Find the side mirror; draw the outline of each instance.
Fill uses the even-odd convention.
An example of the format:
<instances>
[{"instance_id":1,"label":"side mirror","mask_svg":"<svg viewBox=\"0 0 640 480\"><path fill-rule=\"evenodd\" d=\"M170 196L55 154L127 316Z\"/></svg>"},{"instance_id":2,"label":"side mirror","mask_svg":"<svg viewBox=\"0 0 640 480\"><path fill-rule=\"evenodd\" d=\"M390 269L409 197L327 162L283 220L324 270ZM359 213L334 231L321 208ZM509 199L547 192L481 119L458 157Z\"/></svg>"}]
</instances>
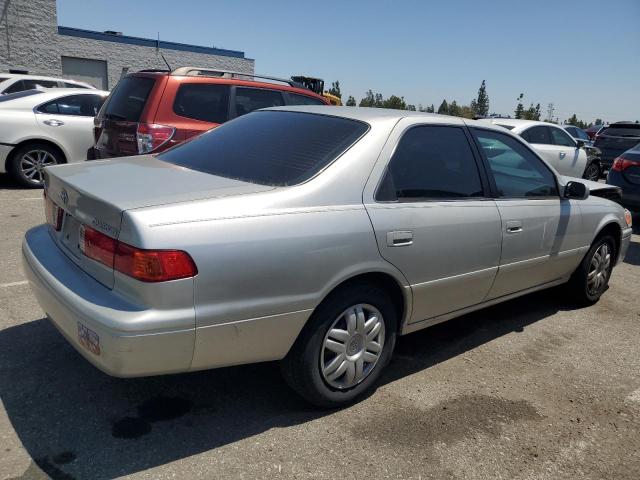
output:
<instances>
[{"instance_id":1,"label":"side mirror","mask_svg":"<svg viewBox=\"0 0 640 480\"><path fill-rule=\"evenodd\" d=\"M580 182L570 181L565 185L564 190L564 197L570 199L585 200L589 195L589 190L586 185Z\"/></svg>"},{"instance_id":2,"label":"side mirror","mask_svg":"<svg viewBox=\"0 0 640 480\"><path fill-rule=\"evenodd\" d=\"M576 140L576 148L579 149L585 146L585 142L582 140Z\"/></svg>"}]
</instances>

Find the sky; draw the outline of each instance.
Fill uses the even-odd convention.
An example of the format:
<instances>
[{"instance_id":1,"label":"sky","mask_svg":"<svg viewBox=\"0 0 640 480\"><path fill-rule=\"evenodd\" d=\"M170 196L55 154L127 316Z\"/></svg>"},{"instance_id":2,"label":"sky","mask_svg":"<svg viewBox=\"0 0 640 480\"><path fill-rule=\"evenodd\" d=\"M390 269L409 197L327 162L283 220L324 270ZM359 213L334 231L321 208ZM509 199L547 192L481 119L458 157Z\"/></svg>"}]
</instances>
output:
<instances>
[{"instance_id":1,"label":"sky","mask_svg":"<svg viewBox=\"0 0 640 480\"><path fill-rule=\"evenodd\" d=\"M482 80L486 80L491 112L513 115L518 95L523 92L525 105L540 103L545 117L549 102L555 105L554 116L562 120L574 114L587 122L599 117L605 121L640 120L640 0L544 0L348 1L327 0L312 2L269 0L217 1L211 0L57 0L58 25L102 31L113 30L129 35L179 42L244 51L247 57L255 59L255 73L286 77L303 74L324 78L326 86L339 79L344 100L351 94L359 101L369 89L382 94L404 96L406 103L438 106L445 99L467 105L475 97Z\"/></svg>"}]
</instances>

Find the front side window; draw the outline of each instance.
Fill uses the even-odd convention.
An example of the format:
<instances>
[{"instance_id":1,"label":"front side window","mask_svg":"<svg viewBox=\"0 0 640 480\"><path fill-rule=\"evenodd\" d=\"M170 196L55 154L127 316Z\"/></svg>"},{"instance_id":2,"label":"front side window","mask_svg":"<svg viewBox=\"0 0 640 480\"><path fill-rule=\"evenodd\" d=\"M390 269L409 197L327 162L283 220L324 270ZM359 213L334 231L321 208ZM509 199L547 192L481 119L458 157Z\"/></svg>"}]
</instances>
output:
<instances>
[{"instance_id":1,"label":"front side window","mask_svg":"<svg viewBox=\"0 0 640 480\"><path fill-rule=\"evenodd\" d=\"M376 194L376 201L412 201L442 199L457 199L483 196L483 189L477 165L467 138L462 128L443 126L421 126L412 128L403 135L391 159L383 180Z\"/></svg>"},{"instance_id":2,"label":"front side window","mask_svg":"<svg viewBox=\"0 0 640 480\"><path fill-rule=\"evenodd\" d=\"M180 86L176 95L173 106L174 113L183 117L219 124L228 121L230 87L226 85L198 83L187 83Z\"/></svg>"},{"instance_id":3,"label":"front side window","mask_svg":"<svg viewBox=\"0 0 640 480\"><path fill-rule=\"evenodd\" d=\"M38 112L43 113L78 116L94 117L100 108L105 98L98 95L69 95L44 104L38 107Z\"/></svg>"},{"instance_id":4,"label":"front side window","mask_svg":"<svg viewBox=\"0 0 640 480\"><path fill-rule=\"evenodd\" d=\"M555 177L542 161L536 156L519 141L507 135L497 132L479 129L472 129L476 140L487 160L498 191L498 195L502 198L528 198L557 196L558 192Z\"/></svg>"},{"instance_id":5,"label":"front side window","mask_svg":"<svg viewBox=\"0 0 640 480\"><path fill-rule=\"evenodd\" d=\"M554 144L560 146L575 147L575 142L566 132L559 128L553 127L548 127L551 132L551 137Z\"/></svg>"},{"instance_id":6,"label":"front side window","mask_svg":"<svg viewBox=\"0 0 640 480\"><path fill-rule=\"evenodd\" d=\"M52 88L58 88L59 86L57 81L48 80L34 79L25 79L23 81L24 85L24 89L29 90L29 89Z\"/></svg>"},{"instance_id":7,"label":"front side window","mask_svg":"<svg viewBox=\"0 0 640 480\"><path fill-rule=\"evenodd\" d=\"M528 142L534 144L553 144L547 126L536 126L528 129L521 133L521 137L525 139Z\"/></svg>"},{"instance_id":8,"label":"front side window","mask_svg":"<svg viewBox=\"0 0 640 480\"><path fill-rule=\"evenodd\" d=\"M288 93L289 100L288 104L291 105L323 105L321 106L327 105L323 101L317 98L312 97L304 95L292 93Z\"/></svg>"},{"instance_id":9,"label":"front side window","mask_svg":"<svg viewBox=\"0 0 640 480\"><path fill-rule=\"evenodd\" d=\"M226 123L158 155L158 159L190 169L214 175L262 185L279 186L295 185L310 179L334 161L363 136L369 128L368 124L354 120L331 116L297 112L275 111L253 112Z\"/></svg>"},{"instance_id":10,"label":"front side window","mask_svg":"<svg viewBox=\"0 0 640 480\"><path fill-rule=\"evenodd\" d=\"M273 90L237 87L235 97L235 106L237 115L240 116L255 110L265 108L284 105L284 100L281 92Z\"/></svg>"}]
</instances>

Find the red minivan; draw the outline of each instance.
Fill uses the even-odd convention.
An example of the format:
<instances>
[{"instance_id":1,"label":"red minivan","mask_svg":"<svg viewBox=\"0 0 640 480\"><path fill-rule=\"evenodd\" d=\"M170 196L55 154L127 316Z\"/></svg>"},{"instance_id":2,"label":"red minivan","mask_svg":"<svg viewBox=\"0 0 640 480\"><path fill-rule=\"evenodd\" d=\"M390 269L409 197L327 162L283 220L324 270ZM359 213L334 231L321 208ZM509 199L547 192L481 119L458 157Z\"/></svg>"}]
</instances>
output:
<instances>
[{"instance_id":1,"label":"red minivan","mask_svg":"<svg viewBox=\"0 0 640 480\"><path fill-rule=\"evenodd\" d=\"M260 108L288 105L329 105L328 100L293 81L234 72L201 69L190 67L182 67L171 71L161 71L145 70L127 75L121 79L107 99L94 120L95 145L88 153L89 160L159 152L234 118Z\"/></svg>"}]
</instances>

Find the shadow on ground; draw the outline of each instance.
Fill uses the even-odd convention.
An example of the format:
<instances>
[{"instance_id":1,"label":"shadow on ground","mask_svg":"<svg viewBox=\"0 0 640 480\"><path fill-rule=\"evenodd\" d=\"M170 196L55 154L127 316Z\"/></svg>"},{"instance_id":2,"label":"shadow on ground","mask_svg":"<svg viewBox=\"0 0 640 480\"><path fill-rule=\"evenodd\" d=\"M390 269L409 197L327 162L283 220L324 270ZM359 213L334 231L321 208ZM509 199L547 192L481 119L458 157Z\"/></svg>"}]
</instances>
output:
<instances>
[{"instance_id":1,"label":"shadow on ground","mask_svg":"<svg viewBox=\"0 0 640 480\"><path fill-rule=\"evenodd\" d=\"M168 376L137 379L118 379L107 376L88 364L59 334L45 318L0 331L0 396L15 431L34 462L54 479L88 478L101 479L134 473L219 447L260 433L275 427L284 427L309 422L328 413L310 407L289 390L280 377L277 364L271 363ZM562 298L562 291L550 290L518 299L468 315L399 339L395 357L382 378L383 385L430 367L511 332L520 332L529 325L562 310L573 309ZM25 474L30 475L37 468L33 465Z\"/></svg>"}]
</instances>

